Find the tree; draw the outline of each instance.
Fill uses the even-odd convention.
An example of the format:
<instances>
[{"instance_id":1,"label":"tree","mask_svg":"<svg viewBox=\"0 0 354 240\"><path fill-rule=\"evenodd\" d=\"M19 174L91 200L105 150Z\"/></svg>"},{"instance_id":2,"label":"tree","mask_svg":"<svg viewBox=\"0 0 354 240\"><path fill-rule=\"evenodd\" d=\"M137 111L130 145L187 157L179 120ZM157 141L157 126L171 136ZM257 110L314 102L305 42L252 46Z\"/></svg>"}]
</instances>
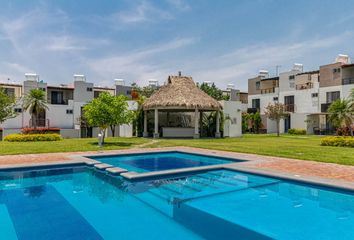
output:
<instances>
[{"instance_id":1,"label":"tree","mask_svg":"<svg viewBox=\"0 0 354 240\"><path fill-rule=\"evenodd\" d=\"M0 124L9 119L16 117L17 114L14 111L14 107L16 103L16 101L15 97L8 96L5 92L4 89L0 88Z\"/></svg>"},{"instance_id":2,"label":"tree","mask_svg":"<svg viewBox=\"0 0 354 240\"><path fill-rule=\"evenodd\" d=\"M259 131L261 127L262 123L262 119L260 114L261 113L257 111L257 112L253 114L254 131L255 133L259 133Z\"/></svg>"},{"instance_id":3,"label":"tree","mask_svg":"<svg viewBox=\"0 0 354 240\"><path fill-rule=\"evenodd\" d=\"M339 99L335 101L328 107L329 120L335 128L341 128L341 127L349 129L351 137L352 135L353 137L353 132L352 125L354 121L354 114L353 103L351 98L347 99Z\"/></svg>"},{"instance_id":4,"label":"tree","mask_svg":"<svg viewBox=\"0 0 354 240\"><path fill-rule=\"evenodd\" d=\"M281 103L277 103L277 102L273 104L269 104L266 108L265 115L271 120L272 120L276 121L277 135L278 136L279 136L280 130L280 120L286 118L289 114L285 109L285 105Z\"/></svg>"},{"instance_id":5,"label":"tree","mask_svg":"<svg viewBox=\"0 0 354 240\"><path fill-rule=\"evenodd\" d=\"M143 97L148 98L158 90L160 88L157 86L149 86L141 87L136 84L137 83L132 83L132 89L133 91L138 93L138 96L136 96L136 99L140 98L138 97Z\"/></svg>"},{"instance_id":6,"label":"tree","mask_svg":"<svg viewBox=\"0 0 354 240\"><path fill-rule=\"evenodd\" d=\"M136 100L138 107L136 111L134 111L134 123L133 123L135 131L135 136L139 136L139 132L142 132L143 130L144 112L142 108L142 106L146 98L145 96L139 96Z\"/></svg>"},{"instance_id":7,"label":"tree","mask_svg":"<svg viewBox=\"0 0 354 240\"><path fill-rule=\"evenodd\" d=\"M127 99L126 97L122 95L118 96L112 96L108 94L106 94L113 98L111 104L111 114L112 118L110 124L111 131L114 138L115 134L115 127L123 124L127 124L131 123L134 119L135 115L134 116L134 111L129 110L128 108L128 104Z\"/></svg>"},{"instance_id":8,"label":"tree","mask_svg":"<svg viewBox=\"0 0 354 240\"><path fill-rule=\"evenodd\" d=\"M115 126L123 124L127 124L131 122L133 118L133 113L128 108L127 98L124 96L113 96L108 93L101 93L98 98L93 99L89 104L85 105L84 110L84 116L90 126L94 127L98 127L102 136L102 143L104 143L106 129L110 127L112 132L112 136L116 135L115 134Z\"/></svg>"},{"instance_id":9,"label":"tree","mask_svg":"<svg viewBox=\"0 0 354 240\"><path fill-rule=\"evenodd\" d=\"M48 109L46 97L46 93L42 90L38 89L31 89L25 96L23 102L23 108L26 112L28 109L31 116L31 124L35 129L37 126L38 118L40 113Z\"/></svg>"},{"instance_id":10,"label":"tree","mask_svg":"<svg viewBox=\"0 0 354 240\"><path fill-rule=\"evenodd\" d=\"M217 86L213 83L211 86L206 83L202 83L199 87L199 88L210 96L219 101L222 100L229 100L229 96L225 95L223 95L223 91L216 87Z\"/></svg>"}]
</instances>

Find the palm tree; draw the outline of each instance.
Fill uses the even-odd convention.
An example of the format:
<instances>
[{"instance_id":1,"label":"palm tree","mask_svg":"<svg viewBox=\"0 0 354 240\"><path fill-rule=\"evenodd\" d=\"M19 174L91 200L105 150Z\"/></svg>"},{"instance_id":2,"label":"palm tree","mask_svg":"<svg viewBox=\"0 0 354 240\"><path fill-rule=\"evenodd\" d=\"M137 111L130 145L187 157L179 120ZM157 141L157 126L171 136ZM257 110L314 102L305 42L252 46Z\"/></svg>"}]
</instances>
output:
<instances>
[{"instance_id":1,"label":"palm tree","mask_svg":"<svg viewBox=\"0 0 354 240\"><path fill-rule=\"evenodd\" d=\"M329 119L329 120L333 125L333 126L337 128L341 127L345 127L349 129L350 131L351 136L353 136L353 132L352 125L354 121L354 108L353 110L352 104L353 104L351 99L338 99L332 103L328 109Z\"/></svg>"},{"instance_id":2,"label":"palm tree","mask_svg":"<svg viewBox=\"0 0 354 240\"><path fill-rule=\"evenodd\" d=\"M23 102L23 108L26 112L28 109L31 116L31 123L34 128L36 128L39 115L39 113L48 109L46 97L46 93L43 91L39 89L31 89L25 96Z\"/></svg>"}]
</instances>

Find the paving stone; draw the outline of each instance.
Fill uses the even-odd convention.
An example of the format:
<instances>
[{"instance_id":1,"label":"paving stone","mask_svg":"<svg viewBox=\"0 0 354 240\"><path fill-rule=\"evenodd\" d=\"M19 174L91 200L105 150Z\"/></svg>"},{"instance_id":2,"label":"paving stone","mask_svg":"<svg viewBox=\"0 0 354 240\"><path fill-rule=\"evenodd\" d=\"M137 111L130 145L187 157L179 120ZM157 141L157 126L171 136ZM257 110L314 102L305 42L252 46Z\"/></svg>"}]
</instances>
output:
<instances>
[{"instance_id":1,"label":"paving stone","mask_svg":"<svg viewBox=\"0 0 354 240\"><path fill-rule=\"evenodd\" d=\"M113 167L113 166L109 164L99 163L100 164L95 164L94 167L100 170L106 170L104 169L109 168Z\"/></svg>"},{"instance_id":2,"label":"paving stone","mask_svg":"<svg viewBox=\"0 0 354 240\"><path fill-rule=\"evenodd\" d=\"M120 173L129 172L125 169L116 167L111 167L113 168L107 168L106 171L112 174L117 175L122 174Z\"/></svg>"}]
</instances>

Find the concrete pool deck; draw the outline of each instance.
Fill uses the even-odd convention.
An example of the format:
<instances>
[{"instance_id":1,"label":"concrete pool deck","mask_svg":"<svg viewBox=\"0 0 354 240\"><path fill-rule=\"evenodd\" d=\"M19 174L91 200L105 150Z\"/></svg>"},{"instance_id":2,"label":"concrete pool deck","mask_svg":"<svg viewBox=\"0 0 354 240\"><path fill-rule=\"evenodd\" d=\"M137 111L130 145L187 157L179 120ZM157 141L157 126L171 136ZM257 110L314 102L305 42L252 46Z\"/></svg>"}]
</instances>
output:
<instances>
[{"instance_id":1,"label":"concrete pool deck","mask_svg":"<svg viewBox=\"0 0 354 240\"><path fill-rule=\"evenodd\" d=\"M95 156L111 154L113 155L120 154L173 151L180 151L190 153L204 154L214 156L239 159L248 161L225 164L222 167L213 165L208 168L212 169L219 168L236 170L267 175L308 182L319 183L326 185L336 186L354 190L354 166L339 165L339 164L300 160L243 153L221 151L187 147L168 147L164 148L153 148L116 150L81 152L55 153L17 155L10 155L0 156L0 169L18 167L54 165L58 164L61 165L67 163L69 164L90 161L91 166L97 162L89 160L83 156ZM146 173L142 174L129 173L122 173L123 176L129 178L136 178L137 175L142 175L139 177L147 177L156 175L156 173ZM165 174L184 172L184 170L181 171L175 170L165 171Z\"/></svg>"}]
</instances>

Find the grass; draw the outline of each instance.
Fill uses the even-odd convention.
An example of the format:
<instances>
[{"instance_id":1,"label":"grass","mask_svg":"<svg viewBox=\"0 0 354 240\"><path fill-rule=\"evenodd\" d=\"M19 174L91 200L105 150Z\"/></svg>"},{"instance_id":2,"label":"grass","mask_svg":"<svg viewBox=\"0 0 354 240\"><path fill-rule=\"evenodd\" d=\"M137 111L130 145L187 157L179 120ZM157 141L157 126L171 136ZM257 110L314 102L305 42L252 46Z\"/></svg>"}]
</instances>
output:
<instances>
[{"instance_id":1,"label":"grass","mask_svg":"<svg viewBox=\"0 0 354 240\"><path fill-rule=\"evenodd\" d=\"M201 148L220 150L235 152L250 153L270 156L274 156L314 161L335 163L347 165L354 165L354 149L347 147L338 147L320 146L320 136L313 136L305 135L301 136L283 135L279 137L272 135L253 135L247 134L240 138L211 139L185 140L170 140L164 139L147 146L149 147L187 146Z\"/></svg>"},{"instance_id":2,"label":"grass","mask_svg":"<svg viewBox=\"0 0 354 240\"><path fill-rule=\"evenodd\" d=\"M302 136L282 135L279 138L274 135L245 135L240 138L210 139L186 139L176 140L160 139L154 142L150 139L136 138L107 138L103 148L97 148L97 139L90 138L86 139L65 139L61 141L53 142L0 142L0 155L21 154L39 153L60 152L91 151L101 150L124 149L135 147L144 147L148 148L153 147L184 146L247 153L251 153L263 155L274 156L314 161L335 163L347 165L354 165L354 148L321 146L319 136L310 136L306 135Z\"/></svg>"},{"instance_id":3,"label":"grass","mask_svg":"<svg viewBox=\"0 0 354 240\"><path fill-rule=\"evenodd\" d=\"M83 138L79 139L64 139L60 141L48 142L6 142L4 141L0 142L0 155L28 154L41 153L64 152L92 151L103 150L124 149L131 148L135 146L149 142L149 140L141 138L106 138L104 147L98 149L97 139L93 138Z\"/></svg>"}]
</instances>

